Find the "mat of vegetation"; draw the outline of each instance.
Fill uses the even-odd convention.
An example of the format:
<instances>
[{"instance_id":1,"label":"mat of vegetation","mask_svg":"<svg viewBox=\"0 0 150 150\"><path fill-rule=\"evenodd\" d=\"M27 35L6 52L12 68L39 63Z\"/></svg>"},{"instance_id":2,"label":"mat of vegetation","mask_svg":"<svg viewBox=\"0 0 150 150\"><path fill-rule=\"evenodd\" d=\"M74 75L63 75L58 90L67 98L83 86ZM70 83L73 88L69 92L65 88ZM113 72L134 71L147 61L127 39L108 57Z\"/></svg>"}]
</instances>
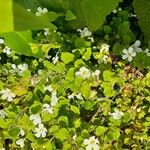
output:
<instances>
[{"instance_id":1,"label":"mat of vegetation","mask_svg":"<svg viewBox=\"0 0 150 150\"><path fill-rule=\"evenodd\" d=\"M44 0L1 0L0 3L0 150L71 150L150 150L150 49L150 1L148 0Z\"/></svg>"}]
</instances>

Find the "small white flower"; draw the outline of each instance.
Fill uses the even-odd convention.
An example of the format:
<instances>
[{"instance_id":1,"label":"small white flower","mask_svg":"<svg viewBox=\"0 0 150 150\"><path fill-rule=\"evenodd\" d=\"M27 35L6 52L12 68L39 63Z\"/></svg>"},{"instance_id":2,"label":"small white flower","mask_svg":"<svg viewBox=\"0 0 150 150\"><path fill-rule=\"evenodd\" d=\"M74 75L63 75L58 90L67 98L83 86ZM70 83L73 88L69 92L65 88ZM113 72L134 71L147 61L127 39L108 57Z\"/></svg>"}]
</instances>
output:
<instances>
[{"instance_id":1,"label":"small white flower","mask_svg":"<svg viewBox=\"0 0 150 150\"><path fill-rule=\"evenodd\" d=\"M75 95L77 99L83 100L83 98L81 94L82 93L77 93L79 94Z\"/></svg>"},{"instance_id":2,"label":"small white flower","mask_svg":"<svg viewBox=\"0 0 150 150\"><path fill-rule=\"evenodd\" d=\"M2 96L2 99L7 99L8 103L9 102L13 101L13 99L16 95L13 93L12 92L10 89L7 88L2 90L1 89L0 94L2 94L1 98Z\"/></svg>"},{"instance_id":3,"label":"small white flower","mask_svg":"<svg viewBox=\"0 0 150 150\"><path fill-rule=\"evenodd\" d=\"M49 113L49 114L53 114L53 107L52 106L48 104L44 104L43 107L43 111L45 111Z\"/></svg>"},{"instance_id":4,"label":"small white flower","mask_svg":"<svg viewBox=\"0 0 150 150\"><path fill-rule=\"evenodd\" d=\"M35 132L36 132L35 136L38 137L42 137L43 139L46 135L47 130L44 126L43 124L39 124L38 127L39 128L35 128Z\"/></svg>"},{"instance_id":5,"label":"small white flower","mask_svg":"<svg viewBox=\"0 0 150 150\"><path fill-rule=\"evenodd\" d=\"M99 150L100 149L99 144L99 140L96 138L95 140L95 136L90 137L89 139L85 139L84 141L84 145L86 145L86 150Z\"/></svg>"},{"instance_id":6,"label":"small white flower","mask_svg":"<svg viewBox=\"0 0 150 150\"><path fill-rule=\"evenodd\" d=\"M145 49L144 54L145 52L147 56L150 56L150 51L147 47L147 49Z\"/></svg>"},{"instance_id":7,"label":"small white flower","mask_svg":"<svg viewBox=\"0 0 150 150\"><path fill-rule=\"evenodd\" d=\"M130 14L130 17L135 17L136 19L137 15L135 14Z\"/></svg>"},{"instance_id":8,"label":"small white flower","mask_svg":"<svg viewBox=\"0 0 150 150\"><path fill-rule=\"evenodd\" d=\"M80 36L83 37L88 37L92 35L92 32L89 31L88 28L85 27L83 30L79 29L76 31L80 32Z\"/></svg>"},{"instance_id":9,"label":"small white flower","mask_svg":"<svg viewBox=\"0 0 150 150\"><path fill-rule=\"evenodd\" d=\"M106 64L108 63L108 58L110 58L106 55L104 55L104 57L102 59L105 65Z\"/></svg>"},{"instance_id":10,"label":"small white flower","mask_svg":"<svg viewBox=\"0 0 150 150\"><path fill-rule=\"evenodd\" d=\"M28 12L31 12L31 9L27 9Z\"/></svg>"},{"instance_id":11,"label":"small white flower","mask_svg":"<svg viewBox=\"0 0 150 150\"><path fill-rule=\"evenodd\" d=\"M28 65L25 63L23 64L18 65L18 69L22 72L23 72L28 69Z\"/></svg>"},{"instance_id":12,"label":"small white flower","mask_svg":"<svg viewBox=\"0 0 150 150\"><path fill-rule=\"evenodd\" d=\"M76 140L77 136L76 133L73 137L73 140Z\"/></svg>"},{"instance_id":13,"label":"small white flower","mask_svg":"<svg viewBox=\"0 0 150 150\"><path fill-rule=\"evenodd\" d=\"M116 14L117 13L117 9L114 9L112 12Z\"/></svg>"},{"instance_id":14,"label":"small white flower","mask_svg":"<svg viewBox=\"0 0 150 150\"><path fill-rule=\"evenodd\" d=\"M0 117L4 119L7 115L7 114L4 110L0 110Z\"/></svg>"},{"instance_id":15,"label":"small white flower","mask_svg":"<svg viewBox=\"0 0 150 150\"><path fill-rule=\"evenodd\" d=\"M70 99L74 99L75 95L75 93L70 94L72 95L68 95L69 100Z\"/></svg>"},{"instance_id":16,"label":"small white flower","mask_svg":"<svg viewBox=\"0 0 150 150\"><path fill-rule=\"evenodd\" d=\"M100 50L100 51L104 52L102 51L109 51L110 45L104 43L104 44L101 45Z\"/></svg>"},{"instance_id":17,"label":"small white flower","mask_svg":"<svg viewBox=\"0 0 150 150\"><path fill-rule=\"evenodd\" d=\"M44 30L44 34L46 37L49 33L50 34L49 30L50 29L46 28Z\"/></svg>"},{"instance_id":18,"label":"small white flower","mask_svg":"<svg viewBox=\"0 0 150 150\"><path fill-rule=\"evenodd\" d=\"M41 75L42 74L42 70L38 70L38 75Z\"/></svg>"},{"instance_id":19,"label":"small white flower","mask_svg":"<svg viewBox=\"0 0 150 150\"><path fill-rule=\"evenodd\" d=\"M24 141L26 140L22 139L20 139L16 141L17 146L18 144L22 149L24 146Z\"/></svg>"},{"instance_id":20,"label":"small white flower","mask_svg":"<svg viewBox=\"0 0 150 150\"><path fill-rule=\"evenodd\" d=\"M20 133L18 133L22 136L26 135L25 134L24 130L20 127Z\"/></svg>"},{"instance_id":21,"label":"small white flower","mask_svg":"<svg viewBox=\"0 0 150 150\"><path fill-rule=\"evenodd\" d=\"M57 54L56 56L52 58L52 63L55 64L57 63L59 58Z\"/></svg>"},{"instance_id":22,"label":"small white flower","mask_svg":"<svg viewBox=\"0 0 150 150\"><path fill-rule=\"evenodd\" d=\"M50 86L44 86L44 92L47 91L51 92L55 89L52 88L52 85L48 85Z\"/></svg>"},{"instance_id":23,"label":"small white flower","mask_svg":"<svg viewBox=\"0 0 150 150\"><path fill-rule=\"evenodd\" d=\"M41 117L37 114L33 115L30 115L30 118L29 119L33 121L34 125L37 125L41 123Z\"/></svg>"},{"instance_id":24,"label":"small white flower","mask_svg":"<svg viewBox=\"0 0 150 150\"><path fill-rule=\"evenodd\" d=\"M94 42L94 38L92 37L88 37L89 40L93 43Z\"/></svg>"},{"instance_id":25,"label":"small white flower","mask_svg":"<svg viewBox=\"0 0 150 150\"><path fill-rule=\"evenodd\" d=\"M100 70L96 70L96 71L92 73L93 78L96 78L98 80L99 79L100 71Z\"/></svg>"},{"instance_id":26,"label":"small white flower","mask_svg":"<svg viewBox=\"0 0 150 150\"><path fill-rule=\"evenodd\" d=\"M17 69L17 66L14 64L11 65L11 66L14 70Z\"/></svg>"},{"instance_id":27,"label":"small white flower","mask_svg":"<svg viewBox=\"0 0 150 150\"><path fill-rule=\"evenodd\" d=\"M138 39L132 46L134 48L135 52L141 52L142 50L140 47L141 43Z\"/></svg>"},{"instance_id":28,"label":"small white flower","mask_svg":"<svg viewBox=\"0 0 150 150\"><path fill-rule=\"evenodd\" d=\"M11 49L9 47L5 47L3 50L3 53L7 53L5 54L9 55L11 54Z\"/></svg>"},{"instance_id":29,"label":"small white flower","mask_svg":"<svg viewBox=\"0 0 150 150\"><path fill-rule=\"evenodd\" d=\"M43 9L40 7L37 8L36 16L40 16L48 12L47 8L43 8Z\"/></svg>"},{"instance_id":30,"label":"small white flower","mask_svg":"<svg viewBox=\"0 0 150 150\"><path fill-rule=\"evenodd\" d=\"M112 113L111 114L114 120L115 119L116 120L121 118L124 114L122 111L114 110L116 112Z\"/></svg>"},{"instance_id":31,"label":"small white flower","mask_svg":"<svg viewBox=\"0 0 150 150\"><path fill-rule=\"evenodd\" d=\"M83 77L81 78L85 79L89 78L91 74L90 73L89 69L86 68L86 67L82 67L79 69L80 70L76 72L75 75L78 76Z\"/></svg>"},{"instance_id":32,"label":"small white flower","mask_svg":"<svg viewBox=\"0 0 150 150\"><path fill-rule=\"evenodd\" d=\"M132 58L136 56L136 52L134 51L133 47L129 47L128 50L126 49L123 50L124 55L122 55L122 59L128 59L129 63L130 62L134 59Z\"/></svg>"},{"instance_id":33,"label":"small white flower","mask_svg":"<svg viewBox=\"0 0 150 150\"><path fill-rule=\"evenodd\" d=\"M0 44L4 44L4 40L2 39L0 39Z\"/></svg>"},{"instance_id":34,"label":"small white flower","mask_svg":"<svg viewBox=\"0 0 150 150\"><path fill-rule=\"evenodd\" d=\"M119 11L122 11L122 8L118 8Z\"/></svg>"},{"instance_id":35,"label":"small white flower","mask_svg":"<svg viewBox=\"0 0 150 150\"><path fill-rule=\"evenodd\" d=\"M55 106L56 105L58 101L57 93L58 92L54 91L52 92L51 105L51 106Z\"/></svg>"}]
</instances>

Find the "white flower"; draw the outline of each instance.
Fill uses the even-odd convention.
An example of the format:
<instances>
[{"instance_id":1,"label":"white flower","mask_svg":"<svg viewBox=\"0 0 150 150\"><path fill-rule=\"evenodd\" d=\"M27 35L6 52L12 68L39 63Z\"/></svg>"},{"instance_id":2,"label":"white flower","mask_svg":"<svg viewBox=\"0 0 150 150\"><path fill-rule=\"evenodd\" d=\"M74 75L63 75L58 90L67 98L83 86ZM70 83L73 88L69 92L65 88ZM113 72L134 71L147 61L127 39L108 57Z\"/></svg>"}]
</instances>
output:
<instances>
[{"instance_id":1,"label":"white flower","mask_svg":"<svg viewBox=\"0 0 150 150\"><path fill-rule=\"evenodd\" d=\"M26 135L25 134L24 130L20 127L20 133L18 133L22 136Z\"/></svg>"},{"instance_id":2,"label":"white flower","mask_svg":"<svg viewBox=\"0 0 150 150\"><path fill-rule=\"evenodd\" d=\"M18 68L17 67L15 64L11 64L11 66L14 70Z\"/></svg>"},{"instance_id":3,"label":"white flower","mask_svg":"<svg viewBox=\"0 0 150 150\"><path fill-rule=\"evenodd\" d=\"M123 50L124 55L122 55L122 59L128 59L129 63L130 62L134 59L132 58L136 56L136 52L134 51L133 47L129 47L128 50L126 49Z\"/></svg>"},{"instance_id":4,"label":"white flower","mask_svg":"<svg viewBox=\"0 0 150 150\"><path fill-rule=\"evenodd\" d=\"M50 34L49 30L50 29L46 28L44 30L44 34L46 37L49 33Z\"/></svg>"},{"instance_id":5,"label":"white flower","mask_svg":"<svg viewBox=\"0 0 150 150\"><path fill-rule=\"evenodd\" d=\"M104 55L104 57L102 59L105 64L109 63L108 62L108 58L110 58L106 55Z\"/></svg>"},{"instance_id":6,"label":"white flower","mask_svg":"<svg viewBox=\"0 0 150 150\"><path fill-rule=\"evenodd\" d=\"M16 141L17 146L18 144L22 149L24 146L24 141L26 140L22 139L20 139Z\"/></svg>"},{"instance_id":7,"label":"white flower","mask_svg":"<svg viewBox=\"0 0 150 150\"><path fill-rule=\"evenodd\" d=\"M140 47L141 43L138 39L132 46L136 52L141 52L142 50Z\"/></svg>"},{"instance_id":8,"label":"white flower","mask_svg":"<svg viewBox=\"0 0 150 150\"><path fill-rule=\"evenodd\" d=\"M77 99L83 100L83 98L81 94L82 93L77 93L79 94L75 95Z\"/></svg>"},{"instance_id":9,"label":"white flower","mask_svg":"<svg viewBox=\"0 0 150 150\"><path fill-rule=\"evenodd\" d=\"M3 50L3 53L7 53L5 54L9 55L11 54L11 51L9 47L5 47Z\"/></svg>"},{"instance_id":10,"label":"white flower","mask_svg":"<svg viewBox=\"0 0 150 150\"><path fill-rule=\"evenodd\" d=\"M114 110L115 112L111 114L114 120L115 119L116 120L121 118L124 114L122 111Z\"/></svg>"},{"instance_id":11,"label":"white flower","mask_svg":"<svg viewBox=\"0 0 150 150\"><path fill-rule=\"evenodd\" d=\"M109 51L110 45L104 43L104 44L101 45L100 50L103 51Z\"/></svg>"},{"instance_id":12,"label":"white flower","mask_svg":"<svg viewBox=\"0 0 150 150\"><path fill-rule=\"evenodd\" d=\"M56 56L52 58L52 63L55 64L57 63L59 58L57 54Z\"/></svg>"},{"instance_id":13,"label":"white flower","mask_svg":"<svg viewBox=\"0 0 150 150\"><path fill-rule=\"evenodd\" d=\"M44 86L44 91L47 91L52 92L54 90L51 85L47 86Z\"/></svg>"},{"instance_id":14,"label":"white flower","mask_svg":"<svg viewBox=\"0 0 150 150\"><path fill-rule=\"evenodd\" d=\"M22 72L23 72L28 69L28 65L25 63L23 64L18 65L18 69Z\"/></svg>"},{"instance_id":15,"label":"white flower","mask_svg":"<svg viewBox=\"0 0 150 150\"><path fill-rule=\"evenodd\" d=\"M4 40L2 39L0 39L0 44L4 44Z\"/></svg>"},{"instance_id":16,"label":"white flower","mask_svg":"<svg viewBox=\"0 0 150 150\"><path fill-rule=\"evenodd\" d=\"M116 13L117 13L117 9L115 9L111 12Z\"/></svg>"},{"instance_id":17,"label":"white flower","mask_svg":"<svg viewBox=\"0 0 150 150\"><path fill-rule=\"evenodd\" d=\"M43 111L47 111L49 114L53 114L53 107L52 106L48 104L44 104L43 107Z\"/></svg>"},{"instance_id":18,"label":"white flower","mask_svg":"<svg viewBox=\"0 0 150 150\"><path fill-rule=\"evenodd\" d=\"M0 110L0 117L4 119L5 118L7 114L4 110Z\"/></svg>"},{"instance_id":19,"label":"white flower","mask_svg":"<svg viewBox=\"0 0 150 150\"><path fill-rule=\"evenodd\" d=\"M96 70L96 71L92 73L93 78L96 78L98 80L99 79L100 71L100 70Z\"/></svg>"},{"instance_id":20,"label":"white flower","mask_svg":"<svg viewBox=\"0 0 150 150\"><path fill-rule=\"evenodd\" d=\"M92 35L92 32L89 31L88 28L85 27L83 30L79 29L76 31L80 32L81 37L88 37Z\"/></svg>"},{"instance_id":21,"label":"white flower","mask_svg":"<svg viewBox=\"0 0 150 150\"><path fill-rule=\"evenodd\" d=\"M145 52L147 56L150 56L150 52L148 48L146 50L145 48L144 54Z\"/></svg>"},{"instance_id":22,"label":"white flower","mask_svg":"<svg viewBox=\"0 0 150 150\"><path fill-rule=\"evenodd\" d=\"M73 140L76 140L77 136L76 133L73 137Z\"/></svg>"},{"instance_id":23,"label":"white flower","mask_svg":"<svg viewBox=\"0 0 150 150\"><path fill-rule=\"evenodd\" d=\"M13 99L16 95L13 93L12 92L10 89L7 88L2 90L1 89L0 94L2 94L1 98L2 96L2 99L7 99L8 103L9 102L13 101Z\"/></svg>"},{"instance_id":24,"label":"white flower","mask_svg":"<svg viewBox=\"0 0 150 150\"><path fill-rule=\"evenodd\" d=\"M52 92L51 105L54 106L57 104L58 100L57 94L56 91L54 91Z\"/></svg>"},{"instance_id":25,"label":"white flower","mask_svg":"<svg viewBox=\"0 0 150 150\"><path fill-rule=\"evenodd\" d=\"M36 16L40 16L48 12L47 8L43 8L43 9L40 7L37 8Z\"/></svg>"},{"instance_id":26,"label":"white flower","mask_svg":"<svg viewBox=\"0 0 150 150\"><path fill-rule=\"evenodd\" d=\"M81 78L85 79L89 78L91 74L90 73L89 69L86 68L86 67L82 67L79 69L80 70L76 72L75 75L78 76L83 77Z\"/></svg>"},{"instance_id":27,"label":"white flower","mask_svg":"<svg viewBox=\"0 0 150 150\"><path fill-rule=\"evenodd\" d=\"M37 125L41 123L41 117L37 114L33 115L30 115L30 118L28 119L33 120L34 125Z\"/></svg>"},{"instance_id":28,"label":"white flower","mask_svg":"<svg viewBox=\"0 0 150 150\"><path fill-rule=\"evenodd\" d=\"M74 99L75 95L75 93L70 94L72 95L68 95L69 100L70 99Z\"/></svg>"},{"instance_id":29,"label":"white flower","mask_svg":"<svg viewBox=\"0 0 150 150\"><path fill-rule=\"evenodd\" d=\"M77 99L83 100L83 98L81 94L81 93L76 94L74 93L70 94L72 95L68 95L69 100L70 99L74 99L75 96Z\"/></svg>"},{"instance_id":30,"label":"white flower","mask_svg":"<svg viewBox=\"0 0 150 150\"><path fill-rule=\"evenodd\" d=\"M46 135L47 130L44 126L43 124L39 124L38 127L39 128L35 128L35 132L36 132L35 136L38 137L42 137L43 139Z\"/></svg>"},{"instance_id":31,"label":"white flower","mask_svg":"<svg viewBox=\"0 0 150 150\"><path fill-rule=\"evenodd\" d=\"M31 9L27 9L28 12L31 12Z\"/></svg>"},{"instance_id":32,"label":"white flower","mask_svg":"<svg viewBox=\"0 0 150 150\"><path fill-rule=\"evenodd\" d=\"M99 143L98 139L95 139L95 136L90 137L89 139L85 139L84 142L85 145L87 145L86 148L86 150L99 150L100 149L99 144Z\"/></svg>"}]
</instances>

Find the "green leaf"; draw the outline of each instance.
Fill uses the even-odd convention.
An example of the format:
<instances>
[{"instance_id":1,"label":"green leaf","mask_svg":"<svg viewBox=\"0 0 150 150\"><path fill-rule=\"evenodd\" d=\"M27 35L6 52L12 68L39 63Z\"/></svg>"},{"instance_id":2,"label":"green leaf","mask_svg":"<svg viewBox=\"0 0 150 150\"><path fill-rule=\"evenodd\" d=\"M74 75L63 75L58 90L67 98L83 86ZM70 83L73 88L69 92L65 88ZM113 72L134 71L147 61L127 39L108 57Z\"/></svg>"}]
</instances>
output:
<instances>
[{"instance_id":1,"label":"green leaf","mask_svg":"<svg viewBox=\"0 0 150 150\"><path fill-rule=\"evenodd\" d=\"M102 126L98 126L95 131L95 133L98 137L99 136L105 133L106 129L107 131L106 127Z\"/></svg>"},{"instance_id":2,"label":"green leaf","mask_svg":"<svg viewBox=\"0 0 150 150\"><path fill-rule=\"evenodd\" d=\"M150 27L149 29L150 23L150 16L149 18L150 14L150 10L149 12L150 6L150 1L148 0L134 0L134 3L133 3L135 11L137 15L139 22L141 28L144 33L146 40L150 42Z\"/></svg>"},{"instance_id":3,"label":"green leaf","mask_svg":"<svg viewBox=\"0 0 150 150\"><path fill-rule=\"evenodd\" d=\"M92 52L91 53L91 48L87 48L86 51L82 56L83 59L85 60L89 60L91 56Z\"/></svg>"},{"instance_id":4,"label":"green leaf","mask_svg":"<svg viewBox=\"0 0 150 150\"><path fill-rule=\"evenodd\" d=\"M63 52L61 56L61 60L66 64L67 64L72 61L73 61L74 57L74 55L68 52Z\"/></svg>"},{"instance_id":5,"label":"green leaf","mask_svg":"<svg viewBox=\"0 0 150 150\"><path fill-rule=\"evenodd\" d=\"M75 107L77 106L71 105L70 108L70 110L76 114L80 114L80 112L79 108Z\"/></svg>"},{"instance_id":6,"label":"green leaf","mask_svg":"<svg viewBox=\"0 0 150 150\"><path fill-rule=\"evenodd\" d=\"M68 21L75 20L76 18L76 16L71 12L73 11L67 10L66 12L65 19Z\"/></svg>"},{"instance_id":7,"label":"green leaf","mask_svg":"<svg viewBox=\"0 0 150 150\"><path fill-rule=\"evenodd\" d=\"M32 114L36 114L41 111L42 107L42 104L40 102L36 101L35 101L33 105L31 106L30 111Z\"/></svg>"},{"instance_id":8,"label":"green leaf","mask_svg":"<svg viewBox=\"0 0 150 150\"><path fill-rule=\"evenodd\" d=\"M69 137L69 132L64 128L59 129L57 132L54 133L54 137L62 141L63 141Z\"/></svg>"},{"instance_id":9,"label":"green leaf","mask_svg":"<svg viewBox=\"0 0 150 150\"><path fill-rule=\"evenodd\" d=\"M0 118L0 128L7 128L8 127L7 124L4 119Z\"/></svg>"},{"instance_id":10,"label":"green leaf","mask_svg":"<svg viewBox=\"0 0 150 150\"><path fill-rule=\"evenodd\" d=\"M35 16L33 13L29 12L24 8L16 2L12 0L6 0L8 1L2 0L0 2L0 32L4 32L21 31L31 29L38 29L47 28L56 29L56 27L52 24L50 22L54 21L59 15L53 12L48 12L48 13L41 16Z\"/></svg>"},{"instance_id":11,"label":"green leaf","mask_svg":"<svg viewBox=\"0 0 150 150\"><path fill-rule=\"evenodd\" d=\"M75 21L70 22L70 23L74 28L79 29L77 28L82 28L86 26L90 29L89 30L95 31L95 30L99 29L99 28L103 23L106 17L111 11L115 9L119 2L119 0L93 0L84 0L80 1L74 0L68 0L69 5L69 9L74 13L77 18Z\"/></svg>"},{"instance_id":12,"label":"green leaf","mask_svg":"<svg viewBox=\"0 0 150 150\"><path fill-rule=\"evenodd\" d=\"M18 135L20 131L20 128L19 127L15 127L11 129L8 131L8 132L11 137L16 138Z\"/></svg>"}]
</instances>

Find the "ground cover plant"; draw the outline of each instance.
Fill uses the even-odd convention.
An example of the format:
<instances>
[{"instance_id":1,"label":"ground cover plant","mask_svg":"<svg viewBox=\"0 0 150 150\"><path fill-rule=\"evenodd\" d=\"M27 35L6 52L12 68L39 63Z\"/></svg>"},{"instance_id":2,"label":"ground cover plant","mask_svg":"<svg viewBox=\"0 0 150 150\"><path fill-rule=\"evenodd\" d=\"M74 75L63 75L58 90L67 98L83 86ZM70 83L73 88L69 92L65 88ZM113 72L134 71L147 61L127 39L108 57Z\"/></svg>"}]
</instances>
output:
<instances>
[{"instance_id":1,"label":"ground cover plant","mask_svg":"<svg viewBox=\"0 0 150 150\"><path fill-rule=\"evenodd\" d=\"M45 0L1 0L0 3L0 109L0 150L59 150L150 150L150 145L150 66L150 20L149 16L150 0Z\"/></svg>"}]
</instances>

